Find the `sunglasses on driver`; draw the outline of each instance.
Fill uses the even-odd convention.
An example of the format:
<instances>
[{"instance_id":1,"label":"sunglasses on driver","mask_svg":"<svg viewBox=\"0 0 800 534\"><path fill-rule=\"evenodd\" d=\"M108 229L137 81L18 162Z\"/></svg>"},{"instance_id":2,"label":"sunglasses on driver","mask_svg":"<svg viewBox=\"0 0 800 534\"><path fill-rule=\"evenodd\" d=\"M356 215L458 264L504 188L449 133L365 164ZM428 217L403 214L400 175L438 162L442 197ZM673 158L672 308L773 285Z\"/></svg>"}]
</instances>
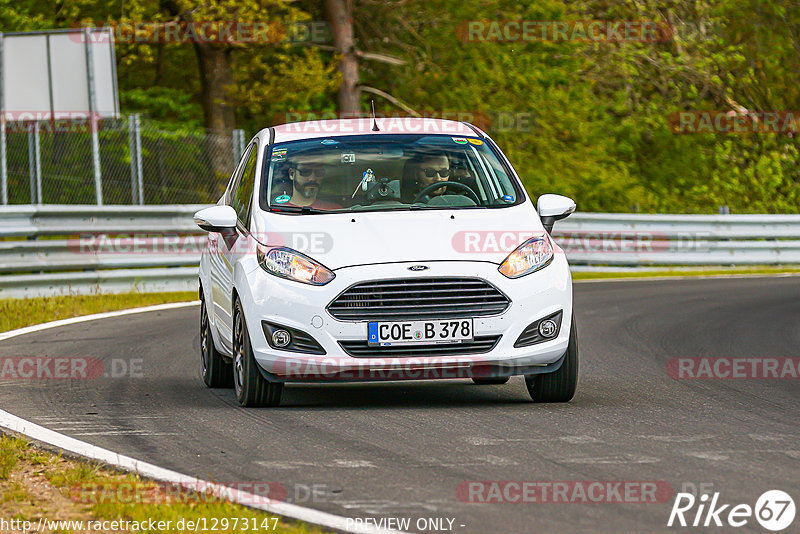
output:
<instances>
[{"instance_id":1,"label":"sunglasses on driver","mask_svg":"<svg viewBox=\"0 0 800 534\"><path fill-rule=\"evenodd\" d=\"M441 177L445 178L451 175L451 168L442 168L438 169L427 167L421 169L424 173L427 178L432 178L438 174Z\"/></svg>"}]
</instances>

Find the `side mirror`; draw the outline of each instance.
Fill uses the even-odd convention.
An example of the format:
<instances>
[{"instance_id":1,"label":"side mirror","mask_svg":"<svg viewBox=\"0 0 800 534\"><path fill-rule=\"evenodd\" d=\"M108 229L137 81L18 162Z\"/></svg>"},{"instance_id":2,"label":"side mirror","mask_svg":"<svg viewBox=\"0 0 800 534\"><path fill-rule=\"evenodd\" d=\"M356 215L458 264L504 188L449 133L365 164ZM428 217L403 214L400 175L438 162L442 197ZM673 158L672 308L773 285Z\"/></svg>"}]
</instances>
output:
<instances>
[{"instance_id":1,"label":"side mirror","mask_svg":"<svg viewBox=\"0 0 800 534\"><path fill-rule=\"evenodd\" d=\"M570 198L564 196L553 194L546 194L539 197L537 203L537 211L544 227L548 233L552 233L554 223L559 220L566 218L576 210L576 203Z\"/></svg>"},{"instance_id":2,"label":"side mirror","mask_svg":"<svg viewBox=\"0 0 800 534\"><path fill-rule=\"evenodd\" d=\"M209 232L213 232L226 233L234 231L237 223L237 216L236 212L231 206L225 205L216 205L211 207L203 209L195 213L194 218L194 222L202 229Z\"/></svg>"}]
</instances>

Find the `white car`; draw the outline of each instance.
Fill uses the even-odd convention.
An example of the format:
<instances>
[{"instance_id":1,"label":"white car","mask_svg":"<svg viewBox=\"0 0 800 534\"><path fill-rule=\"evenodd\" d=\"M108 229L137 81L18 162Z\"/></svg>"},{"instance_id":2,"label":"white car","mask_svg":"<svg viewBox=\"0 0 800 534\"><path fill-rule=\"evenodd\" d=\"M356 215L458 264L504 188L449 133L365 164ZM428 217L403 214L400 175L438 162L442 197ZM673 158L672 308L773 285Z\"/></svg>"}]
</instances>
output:
<instances>
[{"instance_id":1,"label":"white car","mask_svg":"<svg viewBox=\"0 0 800 534\"><path fill-rule=\"evenodd\" d=\"M503 384L512 376L522 375L534 402L567 402L574 396L578 373L578 344L573 312L572 281L564 253L549 235L554 223L575 211L573 200L553 194L539 197L536 209L507 158L487 134L469 124L435 119L403 119L352 119L288 124L264 129L252 139L217 205L196 212L195 222L209 233L200 266L202 376L209 387L234 387L241 406L277 406L286 382L299 382L471 378L476 384Z\"/></svg>"}]
</instances>

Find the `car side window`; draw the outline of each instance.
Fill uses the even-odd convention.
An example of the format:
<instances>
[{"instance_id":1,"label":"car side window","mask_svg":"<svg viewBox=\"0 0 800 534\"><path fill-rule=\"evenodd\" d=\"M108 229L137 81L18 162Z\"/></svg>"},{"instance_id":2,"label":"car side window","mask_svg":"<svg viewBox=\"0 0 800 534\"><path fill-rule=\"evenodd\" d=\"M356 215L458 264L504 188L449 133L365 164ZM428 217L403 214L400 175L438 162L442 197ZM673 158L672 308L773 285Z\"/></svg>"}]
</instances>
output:
<instances>
[{"instance_id":1,"label":"car side window","mask_svg":"<svg viewBox=\"0 0 800 534\"><path fill-rule=\"evenodd\" d=\"M249 228L249 218L255 179L258 147L255 143L251 145L248 158L240 177L232 201L232 206L238 215L238 219L245 228Z\"/></svg>"},{"instance_id":2,"label":"car side window","mask_svg":"<svg viewBox=\"0 0 800 534\"><path fill-rule=\"evenodd\" d=\"M236 189L238 182L246 163L245 161L248 157L251 144L243 151L242 155L233 172L225 191L223 202L228 205L232 205L235 187Z\"/></svg>"}]
</instances>

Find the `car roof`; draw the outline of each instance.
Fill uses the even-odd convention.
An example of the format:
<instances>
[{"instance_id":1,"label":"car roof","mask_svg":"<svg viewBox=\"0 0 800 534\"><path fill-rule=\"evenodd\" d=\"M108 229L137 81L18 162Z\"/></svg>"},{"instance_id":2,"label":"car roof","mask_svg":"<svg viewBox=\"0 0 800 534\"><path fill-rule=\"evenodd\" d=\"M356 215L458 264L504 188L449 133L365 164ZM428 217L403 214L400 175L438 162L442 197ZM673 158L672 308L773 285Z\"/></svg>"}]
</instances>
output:
<instances>
[{"instance_id":1,"label":"car roof","mask_svg":"<svg viewBox=\"0 0 800 534\"><path fill-rule=\"evenodd\" d=\"M257 136L263 139L277 143L298 140L351 135L419 134L424 133L433 135L440 134L455 136L487 137L481 130L465 122L430 118L402 117L390 117L378 118L374 120L377 124L378 130L373 130L374 125L371 117L344 119L297 122L284 124L261 130ZM274 130L274 135L269 131Z\"/></svg>"}]
</instances>

